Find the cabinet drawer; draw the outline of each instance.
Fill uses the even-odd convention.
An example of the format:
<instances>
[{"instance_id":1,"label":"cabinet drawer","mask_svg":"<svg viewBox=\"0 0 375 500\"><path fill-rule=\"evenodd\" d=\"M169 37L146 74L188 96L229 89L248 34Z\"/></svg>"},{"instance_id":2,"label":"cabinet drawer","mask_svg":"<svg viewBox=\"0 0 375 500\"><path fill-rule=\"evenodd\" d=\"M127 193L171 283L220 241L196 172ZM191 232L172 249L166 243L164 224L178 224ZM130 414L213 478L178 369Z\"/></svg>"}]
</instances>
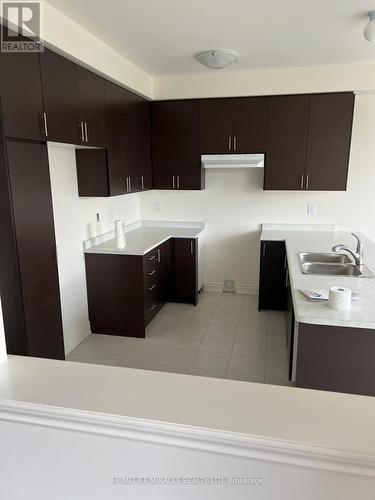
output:
<instances>
[{"instance_id":1,"label":"cabinet drawer","mask_svg":"<svg viewBox=\"0 0 375 500\"><path fill-rule=\"evenodd\" d=\"M150 275L150 276L154 275L158 272L160 268L161 258L160 248L159 247L152 250L145 255L143 257L143 264L144 274L145 276ZM154 273L152 272L155 271Z\"/></svg>"}]
</instances>

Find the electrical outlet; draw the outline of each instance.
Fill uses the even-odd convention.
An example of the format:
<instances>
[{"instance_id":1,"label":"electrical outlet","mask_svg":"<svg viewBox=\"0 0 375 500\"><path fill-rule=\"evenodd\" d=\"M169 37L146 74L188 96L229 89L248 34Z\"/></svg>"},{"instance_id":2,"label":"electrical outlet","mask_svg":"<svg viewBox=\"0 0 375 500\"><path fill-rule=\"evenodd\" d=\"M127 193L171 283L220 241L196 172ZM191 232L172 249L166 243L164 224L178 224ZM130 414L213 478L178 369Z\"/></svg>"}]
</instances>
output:
<instances>
[{"instance_id":1,"label":"electrical outlet","mask_svg":"<svg viewBox=\"0 0 375 500\"><path fill-rule=\"evenodd\" d=\"M159 200L158 200L154 202L154 211L157 213L161 213L162 211L162 202Z\"/></svg>"},{"instance_id":2,"label":"electrical outlet","mask_svg":"<svg viewBox=\"0 0 375 500\"><path fill-rule=\"evenodd\" d=\"M317 211L317 205L315 204L310 204L310 202L307 206L307 214L310 215L316 215Z\"/></svg>"}]
</instances>

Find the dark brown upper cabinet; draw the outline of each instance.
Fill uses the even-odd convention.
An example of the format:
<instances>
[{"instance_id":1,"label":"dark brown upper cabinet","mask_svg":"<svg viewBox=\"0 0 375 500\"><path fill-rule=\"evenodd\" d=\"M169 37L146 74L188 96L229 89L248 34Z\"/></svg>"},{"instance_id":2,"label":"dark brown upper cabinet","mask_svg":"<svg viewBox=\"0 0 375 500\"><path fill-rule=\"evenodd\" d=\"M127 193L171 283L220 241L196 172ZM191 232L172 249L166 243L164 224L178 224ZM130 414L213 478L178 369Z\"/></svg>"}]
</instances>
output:
<instances>
[{"instance_id":1,"label":"dark brown upper cabinet","mask_svg":"<svg viewBox=\"0 0 375 500\"><path fill-rule=\"evenodd\" d=\"M264 97L247 97L241 98L204 99L200 101L201 123L201 150L202 154L248 153L261 153L265 151L266 146L268 98Z\"/></svg>"},{"instance_id":2,"label":"dark brown upper cabinet","mask_svg":"<svg viewBox=\"0 0 375 500\"><path fill-rule=\"evenodd\" d=\"M39 55L35 53L2 53L0 55L0 89L3 120L3 124L5 136L24 139L46 140L46 131L44 119L44 114L39 59Z\"/></svg>"},{"instance_id":3,"label":"dark brown upper cabinet","mask_svg":"<svg viewBox=\"0 0 375 500\"><path fill-rule=\"evenodd\" d=\"M204 188L204 179L202 173L200 143L200 112L199 101L193 100L173 101L155 102L151 104L152 130L152 155L153 189L174 189L199 190Z\"/></svg>"},{"instance_id":4,"label":"dark brown upper cabinet","mask_svg":"<svg viewBox=\"0 0 375 500\"><path fill-rule=\"evenodd\" d=\"M234 153L262 153L266 151L268 114L268 97L246 97L240 98L232 99L233 111L233 115L232 148Z\"/></svg>"},{"instance_id":5,"label":"dark brown upper cabinet","mask_svg":"<svg viewBox=\"0 0 375 500\"><path fill-rule=\"evenodd\" d=\"M80 113L79 128L79 132L80 142L90 146L106 146L106 126L105 103L105 80L96 74L78 65L77 70L78 94L78 100Z\"/></svg>"},{"instance_id":6,"label":"dark brown upper cabinet","mask_svg":"<svg viewBox=\"0 0 375 500\"><path fill-rule=\"evenodd\" d=\"M269 190L309 190L346 191L354 102L354 93L338 93L336 94L325 94L271 97L269 107L268 139L265 166L264 189Z\"/></svg>"},{"instance_id":7,"label":"dark brown upper cabinet","mask_svg":"<svg viewBox=\"0 0 375 500\"><path fill-rule=\"evenodd\" d=\"M122 91L127 93L124 114L123 130L124 138L125 161L127 173L127 183L126 187L128 192L137 192L151 189L152 185L151 154L150 106L149 102L141 97L125 90Z\"/></svg>"},{"instance_id":8,"label":"dark brown upper cabinet","mask_svg":"<svg viewBox=\"0 0 375 500\"><path fill-rule=\"evenodd\" d=\"M48 135L47 139L51 141L72 144L80 144L82 134L81 130L77 88L77 65L65 58L46 48L40 55L43 88L44 106L46 117Z\"/></svg>"},{"instance_id":9,"label":"dark brown upper cabinet","mask_svg":"<svg viewBox=\"0 0 375 500\"><path fill-rule=\"evenodd\" d=\"M346 190L351 139L354 104L355 97L353 93L339 93L337 94L323 94L311 96L307 153L305 176L305 188L309 190L342 191Z\"/></svg>"},{"instance_id":10,"label":"dark brown upper cabinet","mask_svg":"<svg viewBox=\"0 0 375 500\"><path fill-rule=\"evenodd\" d=\"M278 96L269 98L268 140L267 144L264 181L264 190L296 190L303 189L304 185L304 177L306 157L310 100L310 96L306 95L301 95L297 96Z\"/></svg>"},{"instance_id":11,"label":"dark brown upper cabinet","mask_svg":"<svg viewBox=\"0 0 375 500\"><path fill-rule=\"evenodd\" d=\"M203 99L200 103L201 137L200 140L202 154L216 154L233 152L232 137L232 99Z\"/></svg>"}]
</instances>

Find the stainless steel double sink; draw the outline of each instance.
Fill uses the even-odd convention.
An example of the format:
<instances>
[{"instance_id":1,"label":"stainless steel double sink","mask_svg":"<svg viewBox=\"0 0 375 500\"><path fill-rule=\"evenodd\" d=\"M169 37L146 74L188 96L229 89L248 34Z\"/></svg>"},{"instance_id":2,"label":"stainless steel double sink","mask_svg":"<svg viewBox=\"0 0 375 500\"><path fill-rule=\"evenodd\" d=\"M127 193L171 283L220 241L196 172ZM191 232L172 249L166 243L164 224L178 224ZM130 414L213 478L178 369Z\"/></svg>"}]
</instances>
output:
<instances>
[{"instance_id":1,"label":"stainless steel double sink","mask_svg":"<svg viewBox=\"0 0 375 500\"><path fill-rule=\"evenodd\" d=\"M304 252L298 254L302 269L303 274L314 275L326 275L352 277L365 278L373 278L374 274L365 266L358 266L352 262L352 260L346 254L328 253L322 253Z\"/></svg>"}]
</instances>

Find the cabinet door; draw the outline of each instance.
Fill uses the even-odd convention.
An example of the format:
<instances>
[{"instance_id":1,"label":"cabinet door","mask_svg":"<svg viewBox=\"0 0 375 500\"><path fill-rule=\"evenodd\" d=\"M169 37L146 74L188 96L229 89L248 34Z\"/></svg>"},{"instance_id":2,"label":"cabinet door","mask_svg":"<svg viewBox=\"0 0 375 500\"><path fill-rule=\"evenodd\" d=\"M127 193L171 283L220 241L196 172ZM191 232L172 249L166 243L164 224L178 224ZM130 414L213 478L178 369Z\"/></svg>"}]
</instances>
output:
<instances>
[{"instance_id":1,"label":"cabinet door","mask_svg":"<svg viewBox=\"0 0 375 500\"><path fill-rule=\"evenodd\" d=\"M48 140L58 142L73 144L79 144L81 141L80 137L77 83L77 65L65 58L47 49L40 55L43 89L44 103L48 127Z\"/></svg>"},{"instance_id":2,"label":"cabinet door","mask_svg":"<svg viewBox=\"0 0 375 500\"><path fill-rule=\"evenodd\" d=\"M11 189L14 218L21 282L26 283L46 274L46 272L56 268L56 255L53 214L47 151L45 144L15 141L8 140L6 145Z\"/></svg>"},{"instance_id":3,"label":"cabinet door","mask_svg":"<svg viewBox=\"0 0 375 500\"><path fill-rule=\"evenodd\" d=\"M28 350L28 356L56 359L65 359L64 352L64 346L61 313L58 276L56 268L49 272L26 284L22 285L22 290Z\"/></svg>"},{"instance_id":4,"label":"cabinet door","mask_svg":"<svg viewBox=\"0 0 375 500\"><path fill-rule=\"evenodd\" d=\"M199 102L194 100L187 100L185 101L176 101L173 105L175 112L175 123L173 136L175 143L175 157L174 161L176 177L176 188L181 189L192 190L196 189L200 190L204 185L201 162L200 141L200 111Z\"/></svg>"},{"instance_id":5,"label":"cabinet door","mask_svg":"<svg viewBox=\"0 0 375 500\"><path fill-rule=\"evenodd\" d=\"M124 135L123 131L125 111L125 91L120 87L110 82L106 82L105 87L106 116L107 134L107 150L108 162L109 184L110 195L120 195L126 193L126 182L124 140Z\"/></svg>"},{"instance_id":6,"label":"cabinet door","mask_svg":"<svg viewBox=\"0 0 375 500\"><path fill-rule=\"evenodd\" d=\"M239 98L233 99L233 148L236 153L261 153L266 151L268 112L268 98L264 97L252 97L248 98Z\"/></svg>"},{"instance_id":7,"label":"cabinet door","mask_svg":"<svg viewBox=\"0 0 375 500\"><path fill-rule=\"evenodd\" d=\"M306 168L306 178L305 185L308 190L346 191L351 137L354 102L354 93L340 93L338 94L311 95L308 142Z\"/></svg>"},{"instance_id":8,"label":"cabinet door","mask_svg":"<svg viewBox=\"0 0 375 500\"><path fill-rule=\"evenodd\" d=\"M183 302L197 304L198 299L197 286L197 239L186 239L174 238L174 300L178 302Z\"/></svg>"},{"instance_id":9,"label":"cabinet door","mask_svg":"<svg viewBox=\"0 0 375 500\"><path fill-rule=\"evenodd\" d=\"M205 99L200 102L201 132L201 154L210 154L233 153L232 122L232 99Z\"/></svg>"},{"instance_id":10,"label":"cabinet door","mask_svg":"<svg viewBox=\"0 0 375 500\"><path fill-rule=\"evenodd\" d=\"M303 189L306 158L310 96L306 95L300 95L298 96L286 96L270 97L269 106L268 141L265 165L264 190L296 190Z\"/></svg>"},{"instance_id":11,"label":"cabinet door","mask_svg":"<svg viewBox=\"0 0 375 500\"><path fill-rule=\"evenodd\" d=\"M162 304L170 300L171 294L171 290L172 282L171 284L172 270L172 240L168 240L159 247L159 251L158 256L160 263L161 267L160 274L160 300Z\"/></svg>"},{"instance_id":12,"label":"cabinet door","mask_svg":"<svg viewBox=\"0 0 375 500\"><path fill-rule=\"evenodd\" d=\"M288 272L286 258L285 243L278 241L261 241L261 248L260 272L259 289L259 310L265 309L276 310L286 310L287 300Z\"/></svg>"},{"instance_id":13,"label":"cabinet door","mask_svg":"<svg viewBox=\"0 0 375 500\"><path fill-rule=\"evenodd\" d=\"M106 146L105 107L105 80L101 77L90 71L78 66L78 96L80 111L80 117L84 124L84 143L88 145L97 146Z\"/></svg>"},{"instance_id":14,"label":"cabinet door","mask_svg":"<svg viewBox=\"0 0 375 500\"><path fill-rule=\"evenodd\" d=\"M174 189L173 181L176 166L173 161L176 155L176 144L174 140L175 126L175 109L173 103L169 101L167 102L156 102L152 103L151 108L152 140L152 163L153 189Z\"/></svg>"},{"instance_id":15,"label":"cabinet door","mask_svg":"<svg viewBox=\"0 0 375 500\"><path fill-rule=\"evenodd\" d=\"M0 90L3 119L4 132L6 136L18 138L40 140L45 140L46 137L44 129L42 93L39 59L38 53L0 53Z\"/></svg>"},{"instance_id":16,"label":"cabinet door","mask_svg":"<svg viewBox=\"0 0 375 500\"><path fill-rule=\"evenodd\" d=\"M128 92L128 96L125 111L124 135L126 168L128 172L129 182L129 191L134 192L150 189L152 184L151 161L150 115L149 102L142 98L132 93Z\"/></svg>"}]
</instances>

